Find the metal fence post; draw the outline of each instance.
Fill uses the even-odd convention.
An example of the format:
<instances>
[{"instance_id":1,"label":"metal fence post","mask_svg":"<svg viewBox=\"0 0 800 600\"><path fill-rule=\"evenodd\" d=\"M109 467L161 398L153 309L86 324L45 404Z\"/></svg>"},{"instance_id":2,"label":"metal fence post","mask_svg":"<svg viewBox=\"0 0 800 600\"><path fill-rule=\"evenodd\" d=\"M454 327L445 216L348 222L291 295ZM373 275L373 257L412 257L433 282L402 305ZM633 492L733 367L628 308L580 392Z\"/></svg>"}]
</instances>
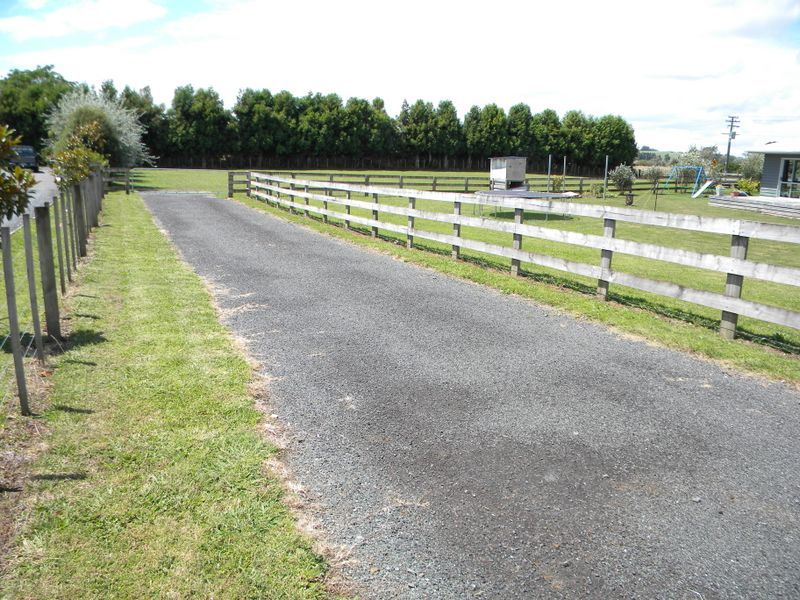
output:
<instances>
[{"instance_id":1,"label":"metal fence post","mask_svg":"<svg viewBox=\"0 0 800 600\"><path fill-rule=\"evenodd\" d=\"M0 229L0 244L2 248L4 278L10 331L9 335L14 363L21 413L27 417L31 413L28 403L28 397L20 339L15 287L13 269L13 258L11 246L11 233L9 227L3 225Z\"/></svg>"},{"instance_id":2,"label":"metal fence post","mask_svg":"<svg viewBox=\"0 0 800 600\"><path fill-rule=\"evenodd\" d=\"M736 328L738 321L738 314L726 311L722 311L720 326L720 334L724 339L734 340ZM733 298L740 298L741 296L743 281L743 276L735 274L729 273L727 275L724 295ZM734 258L745 260L747 256L749 238L744 236L732 235L730 255Z\"/></svg>"},{"instance_id":3,"label":"metal fence post","mask_svg":"<svg viewBox=\"0 0 800 600\"><path fill-rule=\"evenodd\" d=\"M51 338L61 338L59 307L55 273L51 226L50 221L50 208L48 203L34 208L37 228L37 241L39 253L39 261L44 301L47 330Z\"/></svg>"},{"instance_id":4,"label":"metal fence post","mask_svg":"<svg viewBox=\"0 0 800 600\"><path fill-rule=\"evenodd\" d=\"M29 296L34 334L34 339L38 358L43 364L45 359L38 304L33 256L33 250L31 229L30 222L30 215L26 212L23 216L23 228L25 259Z\"/></svg>"}]
</instances>

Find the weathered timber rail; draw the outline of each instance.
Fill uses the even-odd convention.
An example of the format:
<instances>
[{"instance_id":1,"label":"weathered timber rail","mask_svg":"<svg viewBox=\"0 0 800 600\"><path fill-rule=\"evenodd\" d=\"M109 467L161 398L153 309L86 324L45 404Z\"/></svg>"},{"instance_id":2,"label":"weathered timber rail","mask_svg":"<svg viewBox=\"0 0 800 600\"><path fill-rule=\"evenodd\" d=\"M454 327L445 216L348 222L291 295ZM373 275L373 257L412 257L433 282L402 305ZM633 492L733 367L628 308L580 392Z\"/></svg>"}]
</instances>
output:
<instances>
[{"instance_id":1,"label":"weathered timber rail","mask_svg":"<svg viewBox=\"0 0 800 600\"><path fill-rule=\"evenodd\" d=\"M347 183L365 185L379 185L407 189L411 189L470 193L489 189L489 176L420 175L407 175L374 173L370 174L351 172L317 172L313 173L284 171L257 171L258 173L298 179L312 178L318 181L326 181L330 183ZM602 186L602 178L597 179L569 176L565 178L555 175L548 179L546 175L526 177L525 183L533 190L552 191L558 186L558 191L571 191L581 194L590 192L592 184ZM247 191L248 174L255 171L228 171L228 197ZM646 192L652 190L652 183L641 179L634 182L632 190L636 192ZM688 192L692 190L692 186L675 182L670 184L670 190L675 191Z\"/></svg>"},{"instance_id":2,"label":"weathered timber rail","mask_svg":"<svg viewBox=\"0 0 800 600\"><path fill-rule=\"evenodd\" d=\"M103 171L103 176L104 192L109 192L115 187L122 187L125 191L126 195L130 194L132 188L131 179L131 169L127 168L108 168Z\"/></svg>"},{"instance_id":3,"label":"weathered timber rail","mask_svg":"<svg viewBox=\"0 0 800 600\"><path fill-rule=\"evenodd\" d=\"M346 227L353 223L371 228L373 237L381 229L407 236L407 245L412 248L415 237L451 245L455 258L463 248L512 259L512 272L517 273L520 261L596 279L598 283L598 295L605 299L611 283L716 309L722 311L720 330L722 337L734 338L738 314L800 330L800 313L779 307L741 299L742 282L745 276L792 286L800 286L800 269L751 261L746 258L750 238L800 244L800 227L724 218L706 217L577 203L548 198L541 199L421 190L304 179L249 172L249 195L277 205L319 215L326 221L331 217L343 220ZM724 294L695 289L665 281L650 279L612 269L613 252L723 273L727 276ZM617 221L731 236L731 255L725 256L636 242L615 237ZM523 223L525 211L596 218L603 221L604 235L592 235L530 225ZM594 265L521 250L522 236L602 250L600 265ZM461 226L473 227L514 234L513 248L461 237ZM515 210L515 221L462 214L462 204ZM423 230L416 225L415 218L453 224L453 235ZM416 209L416 199L450 203L453 207L453 214ZM407 226L380 220L380 213L407 216ZM380 196L408 199L408 207L379 203ZM371 211L371 217L351 215L351 207ZM330 203L345 208L345 213L329 209ZM322 207L310 204L311 199L322 203ZM332 192L344 192L346 197L334 196ZM364 199L353 199L352 194L364 195Z\"/></svg>"}]
</instances>

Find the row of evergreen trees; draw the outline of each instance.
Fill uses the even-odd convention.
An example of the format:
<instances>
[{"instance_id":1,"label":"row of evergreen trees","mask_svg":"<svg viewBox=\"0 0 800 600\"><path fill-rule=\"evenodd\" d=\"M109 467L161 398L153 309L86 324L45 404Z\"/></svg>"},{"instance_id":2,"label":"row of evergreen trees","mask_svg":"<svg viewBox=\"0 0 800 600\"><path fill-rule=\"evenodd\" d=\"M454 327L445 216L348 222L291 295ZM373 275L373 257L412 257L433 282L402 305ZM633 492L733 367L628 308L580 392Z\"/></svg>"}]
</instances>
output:
<instances>
[{"instance_id":1,"label":"row of evergreen trees","mask_svg":"<svg viewBox=\"0 0 800 600\"><path fill-rule=\"evenodd\" d=\"M227 109L214 88L177 87L170 107L155 103L149 88L117 90L112 81L104 82L98 93L136 112L144 129L144 142L160 166L320 166L364 165L366 159L372 166L402 166L422 168L484 168L488 157L509 154L529 157L532 166L545 164L550 154L559 165L565 155L573 168L602 169L607 154L612 165L632 162L638 154L633 129L621 116L609 115L596 118L576 110L567 112L562 118L551 108L534 114L525 103L514 105L507 113L495 104L472 108L460 119L453 102L446 100L437 105L421 100L403 104L398 117L389 116L380 97L370 101L354 97L345 102L337 95L310 94L299 97L285 91L274 94L267 90L243 89L232 109ZM41 148L44 131L43 117L68 90L87 86L66 81L50 67L27 71L13 70L0 83L0 121L8 122L31 143ZM34 111L30 98L38 98Z\"/></svg>"}]
</instances>

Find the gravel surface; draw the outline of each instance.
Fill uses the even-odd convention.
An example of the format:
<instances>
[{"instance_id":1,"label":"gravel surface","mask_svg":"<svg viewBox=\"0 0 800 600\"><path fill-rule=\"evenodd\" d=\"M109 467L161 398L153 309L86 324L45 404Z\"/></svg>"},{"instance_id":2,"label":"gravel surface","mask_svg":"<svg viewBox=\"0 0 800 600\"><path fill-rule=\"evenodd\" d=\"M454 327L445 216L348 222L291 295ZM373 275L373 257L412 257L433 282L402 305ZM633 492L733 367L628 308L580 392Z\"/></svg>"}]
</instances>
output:
<instances>
[{"instance_id":1,"label":"gravel surface","mask_svg":"<svg viewBox=\"0 0 800 600\"><path fill-rule=\"evenodd\" d=\"M739 376L687 355L618 337L605 328L338 241L232 202L199 195L145 194L147 205L193 269L219 286L217 296L230 327L246 340L270 377L273 410L292 435L288 464L321 507L321 519L330 540L352 548L352 562L343 569L365 598L503 598L540 597L713 598L800 597L800 394L784 385Z\"/></svg>"},{"instance_id":2,"label":"gravel surface","mask_svg":"<svg viewBox=\"0 0 800 600\"><path fill-rule=\"evenodd\" d=\"M33 215L33 208L42 205L46 202L52 200L53 196L58 195L58 189L51 171L49 168L43 168L39 173L33 173L36 183L32 191L32 197L27 212ZM22 218L15 216L10 219L2 218L2 226L10 226L12 231L14 231L22 226Z\"/></svg>"}]
</instances>

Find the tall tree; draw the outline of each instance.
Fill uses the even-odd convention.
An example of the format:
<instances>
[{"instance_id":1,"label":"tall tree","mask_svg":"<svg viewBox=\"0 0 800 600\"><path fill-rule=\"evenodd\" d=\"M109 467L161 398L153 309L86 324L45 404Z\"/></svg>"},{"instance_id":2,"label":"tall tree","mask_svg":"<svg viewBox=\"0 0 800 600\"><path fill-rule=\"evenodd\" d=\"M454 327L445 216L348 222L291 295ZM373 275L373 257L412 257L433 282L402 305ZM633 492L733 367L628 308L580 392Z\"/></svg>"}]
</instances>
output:
<instances>
[{"instance_id":1,"label":"tall tree","mask_svg":"<svg viewBox=\"0 0 800 600\"><path fill-rule=\"evenodd\" d=\"M536 146L536 141L533 132L533 119L531 111L528 105L520 102L509 109L508 120L509 150L512 154L528 157L533 157Z\"/></svg>"},{"instance_id":2,"label":"tall tree","mask_svg":"<svg viewBox=\"0 0 800 600\"><path fill-rule=\"evenodd\" d=\"M233 149L233 139L232 116L225 108L217 92L212 88L201 88L196 91L191 85L176 88L171 109L167 112L170 123L170 138L177 152L186 155L190 153L200 155L202 167L206 167L209 158L227 153Z\"/></svg>"},{"instance_id":3,"label":"tall tree","mask_svg":"<svg viewBox=\"0 0 800 600\"><path fill-rule=\"evenodd\" d=\"M564 115L561 125L562 151L571 161L580 164L587 164L594 160L594 119L577 110L571 110Z\"/></svg>"},{"instance_id":4,"label":"tall tree","mask_svg":"<svg viewBox=\"0 0 800 600\"><path fill-rule=\"evenodd\" d=\"M621 117L613 115L605 115L596 121L595 129L594 164L599 166L604 163L605 155L609 155L609 165L632 164L638 153L633 127Z\"/></svg>"},{"instance_id":5,"label":"tall tree","mask_svg":"<svg viewBox=\"0 0 800 600\"><path fill-rule=\"evenodd\" d=\"M151 155L156 159L168 155L171 151L169 143L169 124L167 120L165 107L161 104L155 104L149 85L137 91L126 85L120 95L123 106L134 111L138 116L139 121L144 128L142 140L149 150Z\"/></svg>"},{"instance_id":6,"label":"tall tree","mask_svg":"<svg viewBox=\"0 0 800 600\"><path fill-rule=\"evenodd\" d=\"M240 151L245 154L262 158L276 153L276 135L280 126L279 120L274 111L274 98L268 89L259 90L246 89L241 92L233 109L236 120L236 128Z\"/></svg>"},{"instance_id":7,"label":"tall tree","mask_svg":"<svg viewBox=\"0 0 800 600\"><path fill-rule=\"evenodd\" d=\"M561 137L561 122L556 112L551 109L546 109L532 116L532 132L534 140L534 153L533 155L536 159L543 160L547 158L549 154L559 155L563 153L563 145Z\"/></svg>"},{"instance_id":8,"label":"tall tree","mask_svg":"<svg viewBox=\"0 0 800 600\"><path fill-rule=\"evenodd\" d=\"M323 95L318 93L308 95L301 99L300 106L300 115L297 123L297 132L301 149L308 154L327 157L341 155L344 148L343 128L344 114L341 98L335 94Z\"/></svg>"},{"instance_id":9,"label":"tall tree","mask_svg":"<svg viewBox=\"0 0 800 600\"><path fill-rule=\"evenodd\" d=\"M433 147L434 154L441 158L443 167L448 168L449 159L459 156L464 150L464 137L462 125L458 118L457 111L453 103L448 100L442 100L435 111L434 120L435 125Z\"/></svg>"},{"instance_id":10,"label":"tall tree","mask_svg":"<svg viewBox=\"0 0 800 600\"><path fill-rule=\"evenodd\" d=\"M421 167L421 161L425 156L430 163L433 154L436 137L436 124L433 104L420 99L410 106L404 101L399 120L399 128L403 143L409 155L414 156L417 168Z\"/></svg>"},{"instance_id":11,"label":"tall tree","mask_svg":"<svg viewBox=\"0 0 800 600\"><path fill-rule=\"evenodd\" d=\"M67 81L61 75L54 71L51 65L29 70L11 70L5 78L0 81L0 123L5 123L12 127L22 139L22 143L32 145L40 152L43 148L47 139L46 116L55 106L62 96L75 87L73 83Z\"/></svg>"},{"instance_id":12,"label":"tall tree","mask_svg":"<svg viewBox=\"0 0 800 600\"><path fill-rule=\"evenodd\" d=\"M482 161L494 156L500 156L508 153L508 122L504 111L495 104L489 104L475 111L476 107L470 110L465 121L465 131L468 153Z\"/></svg>"}]
</instances>

